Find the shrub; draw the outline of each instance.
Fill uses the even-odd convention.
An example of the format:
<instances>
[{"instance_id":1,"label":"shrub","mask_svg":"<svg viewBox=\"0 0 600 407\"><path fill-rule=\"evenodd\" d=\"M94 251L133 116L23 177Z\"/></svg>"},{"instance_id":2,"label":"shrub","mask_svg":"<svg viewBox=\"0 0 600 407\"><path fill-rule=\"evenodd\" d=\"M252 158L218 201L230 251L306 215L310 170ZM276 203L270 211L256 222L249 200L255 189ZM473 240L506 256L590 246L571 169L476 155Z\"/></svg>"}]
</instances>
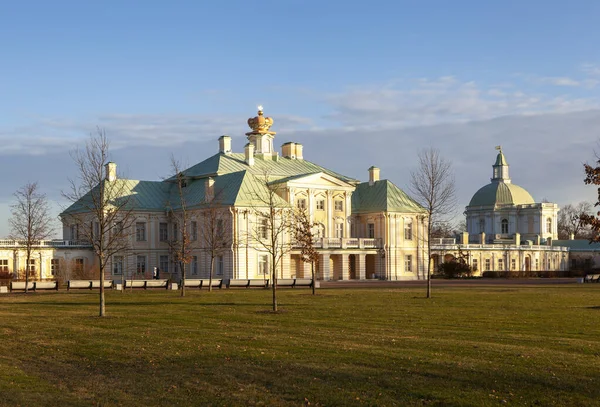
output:
<instances>
[{"instance_id":1,"label":"shrub","mask_svg":"<svg viewBox=\"0 0 600 407\"><path fill-rule=\"evenodd\" d=\"M452 260L454 261L444 262L439 265L438 272L448 278L467 277L471 275L471 269L469 265L464 262Z\"/></svg>"},{"instance_id":2,"label":"shrub","mask_svg":"<svg viewBox=\"0 0 600 407\"><path fill-rule=\"evenodd\" d=\"M482 275L482 277L487 278L499 278L499 275L497 271L484 271Z\"/></svg>"}]
</instances>

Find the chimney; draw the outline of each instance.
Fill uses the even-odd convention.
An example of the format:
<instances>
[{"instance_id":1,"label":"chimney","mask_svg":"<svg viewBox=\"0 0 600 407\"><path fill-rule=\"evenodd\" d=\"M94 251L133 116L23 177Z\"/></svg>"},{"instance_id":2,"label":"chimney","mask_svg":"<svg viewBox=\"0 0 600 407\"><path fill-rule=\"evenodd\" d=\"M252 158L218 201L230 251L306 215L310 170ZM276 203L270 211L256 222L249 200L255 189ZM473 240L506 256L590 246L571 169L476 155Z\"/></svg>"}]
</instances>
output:
<instances>
[{"instance_id":1,"label":"chimney","mask_svg":"<svg viewBox=\"0 0 600 407\"><path fill-rule=\"evenodd\" d=\"M254 164L254 145L250 143L247 143L245 147L245 161L249 166L253 166Z\"/></svg>"},{"instance_id":2,"label":"chimney","mask_svg":"<svg viewBox=\"0 0 600 407\"><path fill-rule=\"evenodd\" d=\"M380 177L380 169L374 166L373 166L369 168L369 184L370 186L374 185L376 181L379 181Z\"/></svg>"},{"instance_id":3,"label":"chimney","mask_svg":"<svg viewBox=\"0 0 600 407\"><path fill-rule=\"evenodd\" d=\"M480 237L480 244L486 244L486 236L485 232L481 232Z\"/></svg>"},{"instance_id":4,"label":"chimney","mask_svg":"<svg viewBox=\"0 0 600 407\"><path fill-rule=\"evenodd\" d=\"M228 135L223 135L218 139L219 141L219 152L225 154L229 154L232 152L231 147L231 137L227 136Z\"/></svg>"},{"instance_id":5,"label":"chimney","mask_svg":"<svg viewBox=\"0 0 600 407\"><path fill-rule=\"evenodd\" d=\"M552 238L550 237L548 237L546 241L548 246L552 246Z\"/></svg>"},{"instance_id":6,"label":"chimney","mask_svg":"<svg viewBox=\"0 0 600 407\"><path fill-rule=\"evenodd\" d=\"M575 237L574 233L570 233L569 236L569 240L574 240L575 238Z\"/></svg>"},{"instance_id":7,"label":"chimney","mask_svg":"<svg viewBox=\"0 0 600 407\"><path fill-rule=\"evenodd\" d=\"M520 244L521 246L521 237L520 233L516 232L518 233L515 233L515 245L519 246Z\"/></svg>"},{"instance_id":8,"label":"chimney","mask_svg":"<svg viewBox=\"0 0 600 407\"><path fill-rule=\"evenodd\" d=\"M281 146L282 148L282 156L285 158L291 159L295 159L296 157L296 144L293 142L286 142Z\"/></svg>"},{"instance_id":9,"label":"chimney","mask_svg":"<svg viewBox=\"0 0 600 407\"><path fill-rule=\"evenodd\" d=\"M299 160L303 160L303 145L298 143L296 143L296 159Z\"/></svg>"},{"instance_id":10,"label":"chimney","mask_svg":"<svg viewBox=\"0 0 600 407\"><path fill-rule=\"evenodd\" d=\"M214 180L212 177L208 177L210 178L205 179L205 202L210 202L213 200L214 196Z\"/></svg>"},{"instance_id":11,"label":"chimney","mask_svg":"<svg viewBox=\"0 0 600 407\"><path fill-rule=\"evenodd\" d=\"M468 245L469 243L469 233L467 232L462 232L462 242L460 242L464 245Z\"/></svg>"},{"instance_id":12,"label":"chimney","mask_svg":"<svg viewBox=\"0 0 600 407\"><path fill-rule=\"evenodd\" d=\"M107 181L111 182L116 180L117 178L117 164L113 162L108 162L105 166L105 177Z\"/></svg>"}]
</instances>

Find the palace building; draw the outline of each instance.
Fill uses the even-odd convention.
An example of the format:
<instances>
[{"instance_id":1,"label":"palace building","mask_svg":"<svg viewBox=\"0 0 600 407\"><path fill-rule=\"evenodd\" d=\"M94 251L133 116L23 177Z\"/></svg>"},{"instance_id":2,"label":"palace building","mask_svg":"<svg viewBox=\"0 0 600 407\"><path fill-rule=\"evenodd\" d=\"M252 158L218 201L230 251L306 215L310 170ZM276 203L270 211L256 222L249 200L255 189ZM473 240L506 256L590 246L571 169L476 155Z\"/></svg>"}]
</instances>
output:
<instances>
[{"instance_id":1,"label":"palace building","mask_svg":"<svg viewBox=\"0 0 600 407\"><path fill-rule=\"evenodd\" d=\"M436 267L442 262L457 257L459 252L465 254L476 276L481 275L486 271L511 272L529 275L537 271L563 272L570 269L569 256L571 248L576 246L581 249L581 241L557 241L558 204L544 202L536 203L529 192L525 189L512 183L509 173L509 166L501 148L496 148L500 150L493 165L491 182L476 191L465 210L467 231L457 238L434 239L432 243L433 261ZM597 247L588 245L583 257L596 257Z\"/></svg>"},{"instance_id":2,"label":"palace building","mask_svg":"<svg viewBox=\"0 0 600 407\"><path fill-rule=\"evenodd\" d=\"M276 133L270 130L274 120L265 116L259 107L258 115L248 120L249 127L243 152L233 152L231 136L221 136L218 141L218 152L181 172L183 180L183 195L179 195L175 177L162 181L143 181L119 179L116 174L116 164L111 163L106 166L106 182L121 183L125 194L132 198L134 217L128 251L112 256L110 278L117 278L123 274L147 274L156 267L162 277L178 278L179 272L170 243L179 232L177 213L181 211L181 196L185 199L189 228L191 259L185 270L187 278L208 278L211 256L203 238L208 214L217 218L225 246L215 258L215 278L244 279L269 278L271 257L262 239L268 239L264 217L266 189L274 188L283 206L305 210L315 226L316 246L318 252L317 277L323 280L381 279L396 280L424 279L424 262L427 244L424 234L426 222L423 208L389 180L380 179L380 170L374 166L368 169L368 181L364 182L342 175L305 159L305 152L301 143L285 142L277 152L274 147ZM289 230L281 238L289 248L277 266L279 278L311 277L310 265L302 261L299 247L295 247L293 231ZM75 241L79 240L77 216L82 207L77 202L61 214L64 240Z\"/></svg>"}]
</instances>

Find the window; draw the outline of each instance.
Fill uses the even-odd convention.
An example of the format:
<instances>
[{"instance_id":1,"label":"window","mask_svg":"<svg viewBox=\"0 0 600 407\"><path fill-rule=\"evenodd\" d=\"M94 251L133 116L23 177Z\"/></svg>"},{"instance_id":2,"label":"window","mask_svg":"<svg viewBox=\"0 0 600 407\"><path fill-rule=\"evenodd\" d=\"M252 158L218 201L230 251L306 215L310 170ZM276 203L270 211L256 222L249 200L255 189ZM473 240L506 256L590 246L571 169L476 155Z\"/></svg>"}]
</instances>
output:
<instances>
[{"instance_id":1,"label":"window","mask_svg":"<svg viewBox=\"0 0 600 407\"><path fill-rule=\"evenodd\" d=\"M93 235L96 239L100 237L100 227L99 222L94 222L94 226L93 224L94 230Z\"/></svg>"},{"instance_id":2,"label":"window","mask_svg":"<svg viewBox=\"0 0 600 407\"><path fill-rule=\"evenodd\" d=\"M325 200L321 199L320 199L316 201L316 209L319 210L324 210L325 206Z\"/></svg>"},{"instance_id":3,"label":"window","mask_svg":"<svg viewBox=\"0 0 600 407\"><path fill-rule=\"evenodd\" d=\"M412 219L407 219L405 220L404 231L404 239L407 240L412 240L412 236L413 232L412 227Z\"/></svg>"},{"instance_id":4,"label":"window","mask_svg":"<svg viewBox=\"0 0 600 407\"><path fill-rule=\"evenodd\" d=\"M536 258L535 261L535 270L538 270L539 268L539 259Z\"/></svg>"},{"instance_id":5,"label":"window","mask_svg":"<svg viewBox=\"0 0 600 407\"><path fill-rule=\"evenodd\" d=\"M483 218L482 217L479 221L479 231L480 233L484 233L485 231L485 219Z\"/></svg>"},{"instance_id":6,"label":"window","mask_svg":"<svg viewBox=\"0 0 600 407\"><path fill-rule=\"evenodd\" d=\"M167 255L160 255L159 258L159 270L162 272L168 273L169 271L169 256Z\"/></svg>"},{"instance_id":7,"label":"window","mask_svg":"<svg viewBox=\"0 0 600 407\"><path fill-rule=\"evenodd\" d=\"M410 255L406 255L404 260L405 272L412 272L412 256Z\"/></svg>"},{"instance_id":8,"label":"window","mask_svg":"<svg viewBox=\"0 0 600 407\"><path fill-rule=\"evenodd\" d=\"M478 261L477 259L473 259L472 262L472 269L473 271L477 271L478 269Z\"/></svg>"},{"instance_id":9,"label":"window","mask_svg":"<svg viewBox=\"0 0 600 407\"><path fill-rule=\"evenodd\" d=\"M306 209L306 199L304 198L301 198L297 199L297 206L298 208L303 210Z\"/></svg>"},{"instance_id":10,"label":"window","mask_svg":"<svg viewBox=\"0 0 600 407\"><path fill-rule=\"evenodd\" d=\"M547 218L546 223L546 232L548 233L552 233L552 220L551 218Z\"/></svg>"},{"instance_id":11,"label":"window","mask_svg":"<svg viewBox=\"0 0 600 407\"><path fill-rule=\"evenodd\" d=\"M268 223L267 219L264 219L264 218L260 220L259 229L259 237L262 239L267 239L268 235Z\"/></svg>"},{"instance_id":12,"label":"window","mask_svg":"<svg viewBox=\"0 0 600 407\"><path fill-rule=\"evenodd\" d=\"M146 256L139 256L138 254L137 259L136 266L136 270L138 274L144 274L146 270Z\"/></svg>"},{"instance_id":13,"label":"window","mask_svg":"<svg viewBox=\"0 0 600 407\"><path fill-rule=\"evenodd\" d=\"M51 275L54 276L58 274L59 270L59 266L60 264L59 259L54 258L52 259L51 260Z\"/></svg>"},{"instance_id":14,"label":"window","mask_svg":"<svg viewBox=\"0 0 600 407\"><path fill-rule=\"evenodd\" d=\"M266 255L260 254L258 258L258 273L256 274L263 275L267 275L269 274L268 267L268 255Z\"/></svg>"},{"instance_id":15,"label":"window","mask_svg":"<svg viewBox=\"0 0 600 407\"><path fill-rule=\"evenodd\" d=\"M119 221L120 222L116 222L114 226L114 232L117 237L123 237L123 222Z\"/></svg>"},{"instance_id":16,"label":"window","mask_svg":"<svg viewBox=\"0 0 600 407\"><path fill-rule=\"evenodd\" d=\"M84 267L84 259L82 258L78 258L76 259L75 260L75 270L74 268L75 273L83 273Z\"/></svg>"},{"instance_id":17,"label":"window","mask_svg":"<svg viewBox=\"0 0 600 407\"><path fill-rule=\"evenodd\" d=\"M177 241L178 239L178 223L176 222L174 223L173 224L173 232L172 237L173 235L173 241Z\"/></svg>"},{"instance_id":18,"label":"window","mask_svg":"<svg viewBox=\"0 0 600 407\"><path fill-rule=\"evenodd\" d=\"M160 224L159 222L159 241L164 242L168 241L168 224L166 223L161 222Z\"/></svg>"},{"instance_id":19,"label":"window","mask_svg":"<svg viewBox=\"0 0 600 407\"><path fill-rule=\"evenodd\" d=\"M325 237L325 226L322 224L318 224L317 226L316 235L315 237L320 239Z\"/></svg>"},{"instance_id":20,"label":"window","mask_svg":"<svg viewBox=\"0 0 600 407\"><path fill-rule=\"evenodd\" d=\"M113 259L113 275L122 275L123 273L123 269L124 257L122 256L114 256Z\"/></svg>"},{"instance_id":21,"label":"window","mask_svg":"<svg viewBox=\"0 0 600 407\"><path fill-rule=\"evenodd\" d=\"M334 207L335 211L343 211L343 201L341 200L335 200L334 205Z\"/></svg>"},{"instance_id":22,"label":"window","mask_svg":"<svg viewBox=\"0 0 600 407\"><path fill-rule=\"evenodd\" d=\"M136 241L146 241L146 223L144 222L137 222L136 225Z\"/></svg>"},{"instance_id":23,"label":"window","mask_svg":"<svg viewBox=\"0 0 600 407\"><path fill-rule=\"evenodd\" d=\"M512 271L516 270L516 259L512 258L514 259L511 259L511 270L514 270Z\"/></svg>"},{"instance_id":24,"label":"window","mask_svg":"<svg viewBox=\"0 0 600 407\"><path fill-rule=\"evenodd\" d=\"M375 236L375 225L372 223L368 223L367 226L367 237L370 238L374 238Z\"/></svg>"},{"instance_id":25,"label":"window","mask_svg":"<svg viewBox=\"0 0 600 407\"><path fill-rule=\"evenodd\" d=\"M491 267L491 263L490 259L485 259L485 269L486 271L490 271Z\"/></svg>"},{"instance_id":26,"label":"window","mask_svg":"<svg viewBox=\"0 0 600 407\"><path fill-rule=\"evenodd\" d=\"M503 271L504 269L503 259L498 259L498 269L499 271Z\"/></svg>"},{"instance_id":27,"label":"window","mask_svg":"<svg viewBox=\"0 0 600 407\"><path fill-rule=\"evenodd\" d=\"M336 223L335 226L335 237L338 238L343 238L343 223Z\"/></svg>"},{"instance_id":28,"label":"window","mask_svg":"<svg viewBox=\"0 0 600 407\"><path fill-rule=\"evenodd\" d=\"M8 272L8 259L0 259L0 271L3 272Z\"/></svg>"},{"instance_id":29,"label":"window","mask_svg":"<svg viewBox=\"0 0 600 407\"><path fill-rule=\"evenodd\" d=\"M74 224L70 226L70 236L71 240L78 240L79 236L79 228L77 224Z\"/></svg>"},{"instance_id":30,"label":"window","mask_svg":"<svg viewBox=\"0 0 600 407\"><path fill-rule=\"evenodd\" d=\"M197 256L193 256L192 259L192 264L191 262L192 270L192 275L197 275L198 273L198 258Z\"/></svg>"},{"instance_id":31,"label":"window","mask_svg":"<svg viewBox=\"0 0 600 407\"><path fill-rule=\"evenodd\" d=\"M192 241L197 241L198 239L198 234L197 221L191 221L191 237Z\"/></svg>"},{"instance_id":32,"label":"window","mask_svg":"<svg viewBox=\"0 0 600 407\"><path fill-rule=\"evenodd\" d=\"M31 273L35 273L36 269L35 264L35 259L30 259L29 262L29 272Z\"/></svg>"},{"instance_id":33,"label":"window","mask_svg":"<svg viewBox=\"0 0 600 407\"><path fill-rule=\"evenodd\" d=\"M508 234L508 220L506 219L502 219L501 224L501 233L504 234Z\"/></svg>"},{"instance_id":34,"label":"window","mask_svg":"<svg viewBox=\"0 0 600 407\"><path fill-rule=\"evenodd\" d=\"M224 271L224 259L222 255L216 257L216 275L218 276L222 276Z\"/></svg>"},{"instance_id":35,"label":"window","mask_svg":"<svg viewBox=\"0 0 600 407\"><path fill-rule=\"evenodd\" d=\"M217 220L216 228L217 238L221 238L223 236L224 232L224 227L222 218Z\"/></svg>"}]
</instances>

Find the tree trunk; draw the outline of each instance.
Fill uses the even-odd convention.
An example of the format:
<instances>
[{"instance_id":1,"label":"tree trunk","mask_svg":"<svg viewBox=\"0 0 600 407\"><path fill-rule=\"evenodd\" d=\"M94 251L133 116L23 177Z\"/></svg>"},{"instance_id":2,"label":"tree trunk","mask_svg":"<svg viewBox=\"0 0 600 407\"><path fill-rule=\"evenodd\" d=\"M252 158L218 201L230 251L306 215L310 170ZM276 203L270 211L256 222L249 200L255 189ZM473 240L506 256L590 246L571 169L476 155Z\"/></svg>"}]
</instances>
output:
<instances>
[{"instance_id":1,"label":"tree trunk","mask_svg":"<svg viewBox=\"0 0 600 407\"><path fill-rule=\"evenodd\" d=\"M28 292L29 273L30 254L29 250L28 250L26 259L25 272L25 294L29 293Z\"/></svg>"},{"instance_id":2,"label":"tree trunk","mask_svg":"<svg viewBox=\"0 0 600 407\"><path fill-rule=\"evenodd\" d=\"M211 260L209 274L209 292L213 291L212 290L212 283L214 264L214 255L211 254Z\"/></svg>"},{"instance_id":3,"label":"tree trunk","mask_svg":"<svg viewBox=\"0 0 600 407\"><path fill-rule=\"evenodd\" d=\"M272 271L272 280L273 278L272 285L272 294L273 308L273 312L277 312L278 311L277 304L277 282L276 267L274 259L271 260L273 260Z\"/></svg>"},{"instance_id":4,"label":"tree trunk","mask_svg":"<svg viewBox=\"0 0 600 407\"><path fill-rule=\"evenodd\" d=\"M316 283L315 274L314 265L314 261L311 262L311 266L312 282L312 295L315 295L315 289Z\"/></svg>"},{"instance_id":5,"label":"tree trunk","mask_svg":"<svg viewBox=\"0 0 600 407\"><path fill-rule=\"evenodd\" d=\"M181 297L184 297L185 295L185 264L184 262L180 262L181 280L180 279L181 285Z\"/></svg>"},{"instance_id":6,"label":"tree trunk","mask_svg":"<svg viewBox=\"0 0 600 407\"><path fill-rule=\"evenodd\" d=\"M104 284L105 272L104 267L105 267L101 259L100 261L100 286L99 301L100 305L99 314L100 318L105 316L105 299Z\"/></svg>"},{"instance_id":7,"label":"tree trunk","mask_svg":"<svg viewBox=\"0 0 600 407\"><path fill-rule=\"evenodd\" d=\"M427 239L427 290L427 294L426 298L431 298L431 249L430 245L431 235L431 213L430 215L428 224Z\"/></svg>"}]
</instances>

